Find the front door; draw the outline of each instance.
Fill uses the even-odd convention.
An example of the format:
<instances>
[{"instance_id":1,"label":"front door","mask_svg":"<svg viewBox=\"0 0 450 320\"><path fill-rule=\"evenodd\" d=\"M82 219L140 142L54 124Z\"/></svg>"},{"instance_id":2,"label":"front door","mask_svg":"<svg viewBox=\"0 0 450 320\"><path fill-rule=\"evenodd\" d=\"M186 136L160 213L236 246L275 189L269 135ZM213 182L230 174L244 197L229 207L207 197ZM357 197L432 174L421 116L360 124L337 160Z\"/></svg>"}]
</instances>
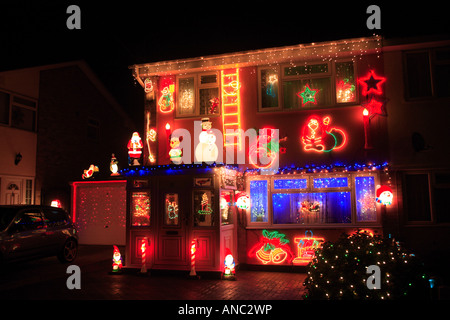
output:
<instances>
[{"instance_id":1,"label":"front door","mask_svg":"<svg viewBox=\"0 0 450 320\"><path fill-rule=\"evenodd\" d=\"M158 186L157 220L158 226L158 233L156 245L156 258L155 265L170 269L185 269L188 267L187 246L187 227L188 221L187 217L189 208L187 188L186 182L179 175L175 178L165 176L160 178Z\"/></svg>"}]
</instances>

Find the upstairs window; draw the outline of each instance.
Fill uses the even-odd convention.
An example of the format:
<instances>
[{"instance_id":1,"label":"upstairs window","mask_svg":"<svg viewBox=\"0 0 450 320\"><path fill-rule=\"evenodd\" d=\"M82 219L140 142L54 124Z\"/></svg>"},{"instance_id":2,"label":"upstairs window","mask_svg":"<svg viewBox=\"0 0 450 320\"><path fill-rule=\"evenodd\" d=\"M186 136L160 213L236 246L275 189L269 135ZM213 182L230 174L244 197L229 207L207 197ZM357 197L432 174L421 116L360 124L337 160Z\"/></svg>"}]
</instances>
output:
<instances>
[{"instance_id":1,"label":"upstairs window","mask_svg":"<svg viewBox=\"0 0 450 320\"><path fill-rule=\"evenodd\" d=\"M408 100L413 100L446 97L450 96L450 47L437 48L426 50L406 52L404 56L405 84L405 95Z\"/></svg>"},{"instance_id":2,"label":"upstairs window","mask_svg":"<svg viewBox=\"0 0 450 320\"><path fill-rule=\"evenodd\" d=\"M5 92L0 92L0 124L8 125L9 126L20 129L35 132L37 125L37 101Z\"/></svg>"},{"instance_id":3,"label":"upstairs window","mask_svg":"<svg viewBox=\"0 0 450 320\"><path fill-rule=\"evenodd\" d=\"M196 74L179 76L177 79L177 86L176 117L195 117L216 115L220 115L220 106L219 77L217 72L212 73Z\"/></svg>"},{"instance_id":4,"label":"upstairs window","mask_svg":"<svg viewBox=\"0 0 450 320\"><path fill-rule=\"evenodd\" d=\"M287 65L264 67L259 68L258 80L259 100L259 111L290 110L311 109L323 107L329 107L344 104L352 104L357 103L357 97L354 65L353 61L341 61L339 62L319 62L307 63L299 65L291 64Z\"/></svg>"}]
</instances>

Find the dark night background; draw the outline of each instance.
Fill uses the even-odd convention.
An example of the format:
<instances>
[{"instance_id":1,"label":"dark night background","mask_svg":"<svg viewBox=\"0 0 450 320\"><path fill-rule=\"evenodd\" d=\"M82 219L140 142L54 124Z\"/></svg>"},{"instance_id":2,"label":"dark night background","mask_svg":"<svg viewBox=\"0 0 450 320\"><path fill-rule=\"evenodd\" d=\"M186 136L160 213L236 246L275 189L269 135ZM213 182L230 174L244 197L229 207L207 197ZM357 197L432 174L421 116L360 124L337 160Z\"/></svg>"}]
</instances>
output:
<instances>
[{"instance_id":1,"label":"dark night background","mask_svg":"<svg viewBox=\"0 0 450 320\"><path fill-rule=\"evenodd\" d=\"M344 1L333 2L303 1L254 1L250 2L222 1L150 1L119 1L114 2L96 1L67 1L37 2L9 1L0 5L0 71L83 59L87 62L119 102L129 113L140 129L143 124L143 100L142 89L134 80L128 66L135 64L224 53L357 37L371 36L374 32L387 38L408 37L434 35L446 35L449 30L447 7L443 1L374 3L381 7L381 30L370 30L365 26L368 15L365 10L373 2L363 1L354 2ZM68 15L65 11L70 4L77 4L81 10L81 30L68 30L66 26Z\"/></svg>"}]
</instances>

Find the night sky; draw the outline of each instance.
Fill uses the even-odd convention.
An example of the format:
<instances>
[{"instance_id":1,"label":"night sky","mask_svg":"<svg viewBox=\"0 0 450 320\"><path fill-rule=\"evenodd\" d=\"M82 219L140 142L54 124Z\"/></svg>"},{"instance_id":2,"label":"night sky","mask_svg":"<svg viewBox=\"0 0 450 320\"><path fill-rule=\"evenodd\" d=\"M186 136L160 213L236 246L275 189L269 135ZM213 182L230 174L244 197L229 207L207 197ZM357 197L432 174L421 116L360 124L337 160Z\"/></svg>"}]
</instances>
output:
<instances>
[{"instance_id":1,"label":"night sky","mask_svg":"<svg viewBox=\"0 0 450 320\"><path fill-rule=\"evenodd\" d=\"M50 1L40 2L8 1L12 4L0 4L0 71L83 59L87 62L118 101L137 123L139 130L143 120L143 101L142 90L135 82L128 67L133 64L151 62L273 47L368 36L374 33L389 38L435 35L445 35L450 29L446 3L441 1L411 2L402 2L401 6L392 0L387 4L377 2L381 9L381 30L370 30L365 26L368 15L365 10L373 2L365 1L323 1L221 1L148 1L117 1L113 2L97 1ZM77 4L81 10L81 30L69 30L66 26L67 15L66 10L70 4Z\"/></svg>"}]
</instances>

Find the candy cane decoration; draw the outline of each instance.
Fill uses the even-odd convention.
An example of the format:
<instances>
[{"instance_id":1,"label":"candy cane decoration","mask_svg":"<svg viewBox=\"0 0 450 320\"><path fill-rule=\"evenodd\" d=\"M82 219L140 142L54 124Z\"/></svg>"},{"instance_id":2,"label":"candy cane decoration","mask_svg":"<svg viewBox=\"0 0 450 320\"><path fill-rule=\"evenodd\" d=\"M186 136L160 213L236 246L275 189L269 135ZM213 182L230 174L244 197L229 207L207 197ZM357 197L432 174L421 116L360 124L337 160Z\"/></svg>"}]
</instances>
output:
<instances>
[{"instance_id":1,"label":"candy cane decoration","mask_svg":"<svg viewBox=\"0 0 450 320\"><path fill-rule=\"evenodd\" d=\"M197 239L193 239L191 243L191 267L190 276L196 276L195 265L195 261L196 243Z\"/></svg>"},{"instance_id":2,"label":"candy cane decoration","mask_svg":"<svg viewBox=\"0 0 450 320\"><path fill-rule=\"evenodd\" d=\"M142 239L141 250L142 264L141 271L139 272L143 273L147 273L146 264L146 258L147 242L147 238L145 237L143 241Z\"/></svg>"}]
</instances>

